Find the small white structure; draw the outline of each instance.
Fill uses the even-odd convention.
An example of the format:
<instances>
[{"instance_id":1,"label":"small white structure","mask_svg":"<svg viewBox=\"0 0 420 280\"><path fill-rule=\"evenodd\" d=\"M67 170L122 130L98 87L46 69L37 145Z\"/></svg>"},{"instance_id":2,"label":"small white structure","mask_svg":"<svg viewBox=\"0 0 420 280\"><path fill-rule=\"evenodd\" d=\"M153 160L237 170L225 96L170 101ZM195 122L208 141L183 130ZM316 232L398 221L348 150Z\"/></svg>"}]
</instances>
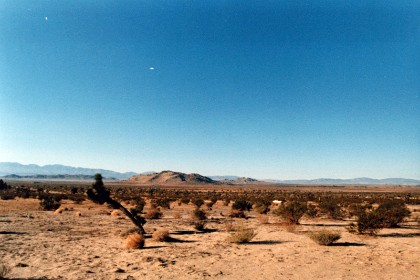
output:
<instances>
[{"instance_id":1,"label":"small white structure","mask_svg":"<svg viewBox=\"0 0 420 280\"><path fill-rule=\"evenodd\" d=\"M281 205L282 203L282 201L278 200L274 200L273 199L272 204L277 205Z\"/></svg>"}]
</instances>

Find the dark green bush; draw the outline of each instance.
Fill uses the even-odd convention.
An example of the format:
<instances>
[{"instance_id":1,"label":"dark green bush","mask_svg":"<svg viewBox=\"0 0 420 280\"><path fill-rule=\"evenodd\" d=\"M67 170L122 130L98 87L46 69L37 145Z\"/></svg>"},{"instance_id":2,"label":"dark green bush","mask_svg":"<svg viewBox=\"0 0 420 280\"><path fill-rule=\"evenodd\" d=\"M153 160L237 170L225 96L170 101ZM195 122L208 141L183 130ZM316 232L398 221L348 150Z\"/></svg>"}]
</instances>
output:
<instances>
[{"instance_id":1,"label":"dark green bush","mask_svg":"<svg viewBox=\"0 0 420 280\"><path fill-rule=\"evenodd\" d=\"M387 200L380 204L376 211L377 211L380 216L382 217L383 223L383 227L385 228L389 228L398 227L401 222L403 222L405 218L409 216L411 212L408 209L403 201L394 199L395 200Z\"/></svg>"},{"instance_id":2,"label":"dark green bush","mask_svg":"<svg viewBox=\"0 0 420 280\"><path fill-rule=\"evenodd\" d=\"M344 214L339 203L335 199L331 197L327 197L319 203L320 212L327 215L329 218L334 219L339 219L343 218Z\"/></svg>"},{"instance_id":3,"label":"dark green bush","mask_svg":"<svg viewBox=\"0 0 420 280\"><path fill-rule=\"evenodd\" d=\"M274 214L279 216L286 220L290 223L293 224L299 224L299 221L304 214L305 214L307 210L307 206L305 202L301 202L294 200L290 201L288 201L281 204L278 208L273 211Z\"/></svg>"},{"instance_id":4,"label":"dark green bush","mask_svg":"<svg viewBox=\"0 0 420 280\"><path fill-rule=\"evenodd\" d=\"M236 200L232 206L233 211L234 210L245 211L245 210L250 211L252 208L252 203L249 202L245 200Z\"/></svg>"},{"instance_id":5,"label":"dark green bush","mask_svg":"<svg viewBox=\"0 0 420 280\"><path fill-rule=\"evenodd\" d=\"M54 210L58 209L61 205L60 200L54 198L50 196L45 196L40 199L40 205L43 210L48 211Z\"/></svg>"}]
</instances>

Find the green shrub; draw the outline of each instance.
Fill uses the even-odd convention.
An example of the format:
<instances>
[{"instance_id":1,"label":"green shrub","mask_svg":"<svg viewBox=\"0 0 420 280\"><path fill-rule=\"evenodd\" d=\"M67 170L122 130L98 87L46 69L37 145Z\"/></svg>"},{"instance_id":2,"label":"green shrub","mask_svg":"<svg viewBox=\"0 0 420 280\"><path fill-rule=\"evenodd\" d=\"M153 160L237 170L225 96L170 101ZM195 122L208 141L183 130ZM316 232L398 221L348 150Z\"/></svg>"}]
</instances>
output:
<instances>
[{"instance_id":1,"label":"green shrub","mask_svg":"<svg viewBox=\"0 0 420 280\"><path fill-rule=\"evenodd\" d=\"M204 204L204 200L202 199L195 199L191 202L198 208L199 208Z\"/></svg>"},{"instance_id":2,"label":"green shrub","mask_svg":"<svg viewBox=\"0 0 420 280\"><path fill-rule=\"evenodd\" d=\"M376 235L379 230L383 228L383 217L375 210L373 211L366 211L360 212L356 214L357 218L357 222L355 223L350 224L348 228L349 232L353 233L373 235Z\"/></svg>"},{"instance_id":3,"label":"green shrub","mask_svg":"<svg viewBox=\"0 0 420 280\"><path fill-rule=\"evenodd\" d=\"M330 197L327 197L319 203L319 206L321 213L326 214L329 218L334 219L339 219L343 218L344 214L338 202L334 199Z\"/></svg>"},{"instance_id":4,"label":"green shrub","mask_svg":"<svg viewBox=\"0 0 420 280\"><path fill-rule=\"evenodd\" d=\"M252 203L249 202L245 200L236 200L232 206L232 209L235 210L246 211L244 210L250 211L252 208Z\"/></svg>"},{"instance_id":5,"label":"green shrub","mask_svg":"<svg viewBox=\"0 0 420 280\"><path fill-rule=\"evenodd\" d=\"M299 224L299 221L304 214L306 213L307 209L306 203L304 202L300 202L295 200L291 200L281 204L278 208L273 211L274 214L279 216L286 220L288 222L292 224Z\"/></svg>"},{"instance_id":6,"label":"green shrub","mask_svg":"<svg viewBox=\"0 0 420 280\"><path fill-rule=\"evenodd\" d=\"M322 230L322 231L310 233L309 236L312 240L319 244L319 245L328 246L332 244L336 241L340 239L341 237L340 233L336 232L326 231L328 230Z\"/></svg>"},{"instance_id":7,"label":"green shrub","mask_svg":"<svg viewBox=\"0 0 420 280\"><path fill-rule=\"evenodd\" d=\"M307 210L305 214L309 217L312 218L313 218L317 217L319 212L316 206L311 204L307 206Z\"/></svg>"},{"instance_id":8,"label":"green shrub","mask_svg":"<svg viewBox=\"0 0 420 280\"><path fill-rule=\"evenodd\" d=\"M386 228L391 228L398 227L401 222L403 222L404 219L410 215L410 212L403 201L399 200L387 200L380 204L376 211L377 211L380 216L382 216L383 222L383 227Z\"/></svg>"},{"instance_id":9,"label":"green shrub","mask_svg":"<svg viewBox=\"0 0 420 280\"><path fill-rule=\"evenodd\" d=\"M193 209L192 215L194 220L201 220L199 221L205 220L207 219L206 212L198 208L194 210Z\"/></svg>"},{"instance_id":10,"label":"green shrub","mask_svg":"<svg viewBox=\"0 0 420 280\"><path fill-rule=\"evenodd\" d=\"M54 198L50 196L43 196L40 201L40 205L43 210L48 211L54 210L58 209L61 205L60 200L56 198Z\"/></svg>"}]
</instances>

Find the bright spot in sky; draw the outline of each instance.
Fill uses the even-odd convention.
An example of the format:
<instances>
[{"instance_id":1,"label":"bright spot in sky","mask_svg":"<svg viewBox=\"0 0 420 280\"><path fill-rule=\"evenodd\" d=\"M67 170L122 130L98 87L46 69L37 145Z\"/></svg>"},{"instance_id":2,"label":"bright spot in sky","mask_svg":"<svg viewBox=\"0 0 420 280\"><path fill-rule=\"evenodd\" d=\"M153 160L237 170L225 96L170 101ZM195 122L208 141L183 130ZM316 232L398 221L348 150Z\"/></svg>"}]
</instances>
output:
<instances>
[{"instance_id":1,"label":"bright spot in sky","mask_svg":"<svg viewBox=\"0 0 420 280\"><path fill-rule=\"evenodd\" d=\"M154 67L151 67L148 69L153 70L154 70Z\"/></svg>"},{"instance_id":2,"label":"bright spot in sky","mask_svg":"<svg viewBox=\"0 0 420 280\"><path fill-rule=\"evenodd\" d=\"M46 22L48 19L48 17L45 17Z\"/></svg>"}]
</instances>

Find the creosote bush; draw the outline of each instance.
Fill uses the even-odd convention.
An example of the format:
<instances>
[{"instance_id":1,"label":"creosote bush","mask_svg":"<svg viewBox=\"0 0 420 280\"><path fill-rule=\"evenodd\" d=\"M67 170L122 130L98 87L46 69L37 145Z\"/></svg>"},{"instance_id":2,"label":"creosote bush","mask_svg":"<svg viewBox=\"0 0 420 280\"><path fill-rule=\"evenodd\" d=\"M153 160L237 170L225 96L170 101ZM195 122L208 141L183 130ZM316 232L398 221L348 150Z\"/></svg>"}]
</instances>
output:
<instances>
[{"instance_id":1,"label":"creosote bush","mask_svg":"<svg viewBox=\"0 0 420 280\"><path fill-rule=\"evenodd\" d=\"M282 204L276 209L273 212L274 214L279 216L286 220L288 222L292 224L299 224L299 221L304 214L306 213L307 209L306 203L305 202L301 202L294 200L290 201L288 201Z\"/></svg>"},{"instance_id":2,"label":"creosote bush","mask_svg":"<svg viewBox=\"0 0 420 280\"><path fill-rule=\"evenodd\" d=\"M309 237L315 242L320 245L327 246L331 245L332 244L336 241L340 239L341 237L340 233L326 230L321 230L323 231L314 232L309 234Z\"/></svg>"},{"instance_id":3,"label":"creosote bush","mask_svg":"<svg viewBox=\"0 0 420 280\"><path fill-rule=\"evenodd\" d=\"M404 221L404 219L410 215L410 211L408 209L405 205L403 201L399 200L387 200L380 204L376 211L378 212L381 217L382 215L383 223L383 227L386 228L391 228L398 227L400 223Z\"/></svg>"},{"instance_id":4,"label":"creosote bush","mask_svg":"<svg viewBox=\"0 0 420 280\"><path fill-rule=\"evenodd\" d=\"M207 217L206 212L198 208L194 209L196 210L193 210L191 218L191 223L194 227L196 230L203 231L207 222Z\"/></svg>"},{"instance_id":5,"label":"creosote bush","mask_svg":"<svg viewBox=\"0 0 420 280\"><path fill-rule=\"evenodd\" d=\"M236 200L232 206L233 211L234 210L245 211L245 210L250 211L252 208L252 203L249 202L245 200Z\"/></svg>"},{"instance_id":6,"label":"creosote bush","mask_svg":"<svg viewBox=\"0 0 420 280\"><path fill-rule=\"evenodd\" d=\"M383 221L381 215L375 210L371 211L366 211L360 212L356 214L357 219L357 223L351 223L347 228L350 233L365 234L372 235L376 235L379 230L383 228Z\"/></svg>"},{"instance_id":7,"label":"creosote bush","mask_svg":"<svg viewBox=\"0 0 420 280\"><path fill-rule=\"evenodd\" d=\"M227 240L228 242L233 243L249 243L256 235L255 231L253 229L249 229L241 227L231 233Z\"/></svg>"},{"instance_id":8,"label":"creosote bush","mask_svg":"<svg viewBox=\"0 0 420 280\"><path fill-rule=\"evenodd\" d=\"M350 225L347 229L352 233L375 235L381 228L397 227L404 219L410 215L410 212L405 205L403 201L397 200L388 200L381 203L377 209L371 209L364 207L355 208L359 210L354 214L357 218L357 222Z\"/></svg>"},{"instance_id":9,"label":"creosote bush","mask_svg":"<svg viewBox=\"0 0 420 280\"><path fill-rule=\"evenodd\" d=\"M61 206L60 199L55 197L54 199L52 196L50 196L44 195L44 196L40 198L40 205L43 210L47 211L56 210Z\"/></svg>"}]
</instances>

